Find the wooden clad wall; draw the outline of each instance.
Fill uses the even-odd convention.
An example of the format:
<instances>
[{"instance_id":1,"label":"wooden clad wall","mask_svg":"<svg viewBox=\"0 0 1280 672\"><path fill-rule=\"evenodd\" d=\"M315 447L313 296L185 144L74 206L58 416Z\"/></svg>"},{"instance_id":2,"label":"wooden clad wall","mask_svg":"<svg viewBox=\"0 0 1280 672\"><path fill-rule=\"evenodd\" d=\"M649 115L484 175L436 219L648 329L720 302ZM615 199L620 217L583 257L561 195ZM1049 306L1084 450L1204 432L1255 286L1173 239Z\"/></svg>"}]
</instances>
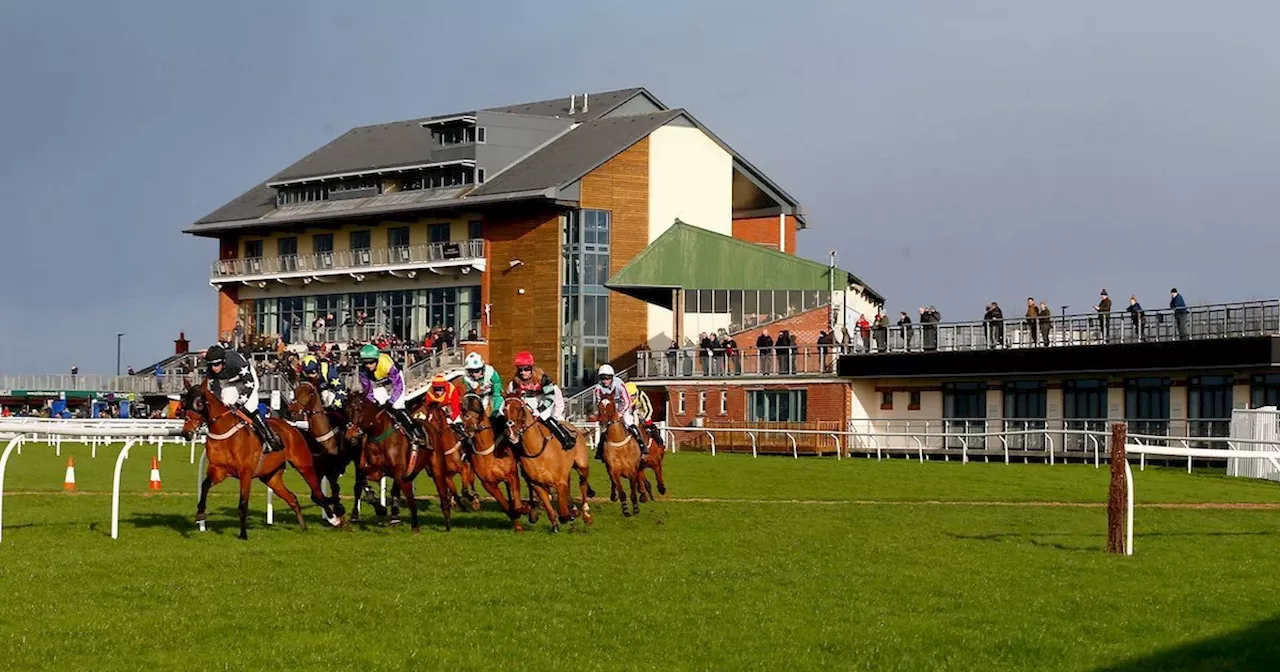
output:
<instances>
[{"instance_id":1,"label":"wooden clad wall","mask_svg":"<svg viewBox=\"0 0 1280 672\"><path fill-rule=\"evenodd\" d=\"M506 212L496 212L486 217L484 228L489 245L487 278L492 322L489 332L489 359L505 379L512 375L514 355L521 350L530 350L541 368L559 383L559 330L562 311L560 305L560 215L552 208ZM511 267L510 261L521 259L522 265Z\"/></svg>"},{"instance_id":2,"label":"wooden clad wall","mask_svg":"<svg viewBox=\"0 0 1280 672\"><path fill-rule=\"evenodd\" d=\"M615 273L647 246L649 237L649 142L647 136L582 179L581 202L583 208L611 210L610 275ZM614 292L609 297L609 342L611 362L619 369L634 365L636 349L647 340L648 320L648 303Z\"/></svg>"}]
</instances>

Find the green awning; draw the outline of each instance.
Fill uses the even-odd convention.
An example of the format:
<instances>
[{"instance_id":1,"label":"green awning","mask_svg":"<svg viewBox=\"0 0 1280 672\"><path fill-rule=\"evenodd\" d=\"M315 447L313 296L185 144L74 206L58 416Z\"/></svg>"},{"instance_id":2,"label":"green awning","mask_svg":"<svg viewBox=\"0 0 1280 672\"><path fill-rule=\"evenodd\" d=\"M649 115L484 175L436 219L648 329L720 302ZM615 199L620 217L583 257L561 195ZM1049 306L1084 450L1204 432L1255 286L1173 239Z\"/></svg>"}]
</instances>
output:
<instances>
[{"instance_id":1,"label":"green awning","mask_svg":"<svg viewBox=\"0 0 1280 672\"><path fill-rule=\"evenodd\" d=\"M829 266L677 221L607 281L606 288L670 309L673 290L757 289L762 290L844 290L852 282L862 285L866 292L875 294L855 277L841 269L834 269L834 279Z\"/></svg>"}]
</instances>

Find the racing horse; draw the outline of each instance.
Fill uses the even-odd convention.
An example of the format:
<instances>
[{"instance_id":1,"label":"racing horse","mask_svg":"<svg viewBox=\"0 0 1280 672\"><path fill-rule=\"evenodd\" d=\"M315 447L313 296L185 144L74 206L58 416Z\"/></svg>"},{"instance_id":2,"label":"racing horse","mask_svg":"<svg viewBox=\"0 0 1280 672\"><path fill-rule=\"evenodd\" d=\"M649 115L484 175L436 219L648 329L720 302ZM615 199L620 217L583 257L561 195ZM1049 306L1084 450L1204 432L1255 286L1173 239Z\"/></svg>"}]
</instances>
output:
<instances>
[{"instance_id":1,"label":"racing horse","mask_svg":"<svg viewBox=\"0 0 1280 672\"><path fill-rule=\"evenodd\" d=\"M359 521L360 497L368 488L366 479L360 465L361 444L359 440L347 440L342 428L347 422L340 412L325 410L319 391L311 381L298 380L288 407L293 417L301 418L308 424L317 470L331 487L330 506L340 518L345 514L340 495L339 479L349 465L356 464L354 491L356 498L350 521ZM385 515L385 509L378 514Z\"/></svg>"},{"instance_id":2,"label":"racing horse","mask_svg":"<svg viewBox=\"0 0 1280 672\"><path fill-rule=\"evenodd\" d=\"M521 501L519 466L508 444L500 440L501 436L498 432L481 396L474 393L465 394L462 402L463 420L468 439L464 444L470 455L469 463L474 476L478 477L482 485L509 516L516 532L524 531L519 519L522 514L529 514L529 507ZM507 490L505 498L499 486L505 483Z\"/></svg>"},{"instance_id":3,"label":"racing horse","mask_svg":"<svg viewBox=\"0 0 1280 672\"><path fill-rule=\"evenodd\" d=\"M639 445L626 427L616 404L608 396L598 400L597 415L604 443L603 459L611 481L611 488L618 494L624 518L633 514L628 510L623 485L624 478L630 484L630 497L635 514L639 514L639 503L638 496L644 489L640 483L643 467Z\"/></svg>"},{"instance_id":4,"label":"racing horse","mask_svg":"<svg viewBox=\"0 0 1280 672\"><path fill-rule=\"evenodd\" d=\"M391 477L395 489L388 497L393 505L391 524L398 524L398 507L393 506L397 489L411 511L411 527L414 533L420 532L416 501L412 485L412 453L417 451L410 439L387 412L370 401L363 394L355 393L348 398L347 405L349 423L344 437L348 442L361 441L363 446L357 467L366 479L378 481L385 477ZM380 519L385 515L386 510L378 506L377 513Z\"/></svg>"},{"instance_id":5,"label":"racing horse","mask_svg":"<svg viewBox=\"0 0 1280 672\"><path fill-rule=\"evenodd\" d=\"M642 456L640 482L642 487L639 497L641 503L655 501L650 481L643 473L645 469L653 471L658 485L658 494L666 494L666 489L663 470L663 461L665 457L665 448L662 443L658 441L655 435L658 430L651 424L646 424L643 428L643 434L649 446L648 454ZM610 501L617 501L620 493L617 487L611 483Z\"/></svg>"},{"instance_id":6,"label":"racing horse","mask_svg":"<svg viewBox=\"0 0 1280 672\"><path fill-rule=\"evenodd\" d=\"M471 464L463 459L464 442L453 431L438 433L439 441L433 439L429 440L428 450L432 451L443 450L443 461L444 477L451 503L455 508L462 509L460 497L469 500L473 511L478 511L481 507L479 498L475 491L475 474ZM425 428L429 416L428 410L439 407L424 396L412 412L410 417ZM435 479L435 460L426 460L426 470ZM454 482L454 476L460 476L462 485L460 494ZM442 412L439 421L447 424Z\"/></svg>"},{"instance_id":7,"label":"racing horse","mask_svg":"<svg viewBox=\"0 0 1280 672\"><path fill-rule=\"evenodd\" d=\"M331 510L321 491L307 439L296 429L283 420L271 418L266 421L284 446L284 450L264 454L261 440L252 429L252 424L242 411L229 407L210 391L206 382L187 388L182 406L185 417L183 433L189 440L201 425L207 426L206 449L208 468L201 484L196 521L202 531L205 527L207 498L210 489L230 476L239 479L240 493L238 510L240 525L239 539L247 539L247 513L252 480L258 477L295 512L301 530L306 528L297 497L284 485L283 474L286 463L295 467L310 489L312 501L321 507L327 520L336 525L342 522Z\"/></svg>"},{"instance_id":8,"label":"racing horse","mask_svg":"<svg viewBox=\"0 0 1280 672\"><path fill-rule=\"evenodd\" d=\"M527 401L516 397L507 397L503 407L507 423L506 431L508 440L515 451L523 474L531 490L540 500L554 530L558 531L561 523L572 522L579 514L578 506L570 507L569 475L572 470L578 471L581 496L581 515L587 526L593 522L588 499L595 494L588 482L590 458L585 438L578 431L575 446L566 452L549 429L542 425ZM554 489L558 502L558 512L551 507L550 494ZM537 509L529 506L529 523L536 523Z\"/></svg>"}]
</instances>

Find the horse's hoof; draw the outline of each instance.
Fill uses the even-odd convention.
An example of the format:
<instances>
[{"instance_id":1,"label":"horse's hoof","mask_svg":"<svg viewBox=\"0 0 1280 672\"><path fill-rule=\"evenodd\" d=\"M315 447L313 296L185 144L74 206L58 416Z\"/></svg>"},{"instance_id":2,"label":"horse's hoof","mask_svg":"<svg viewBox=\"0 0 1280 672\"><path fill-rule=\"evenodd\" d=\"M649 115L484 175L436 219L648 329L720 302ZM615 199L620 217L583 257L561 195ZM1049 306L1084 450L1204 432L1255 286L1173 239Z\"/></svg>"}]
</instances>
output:
<instances>
[{"instance_id":1,"label":"horse's hoof","mask_svg":"<svg viewBox=\"0 0 1280 672\"><path fill-rule=\"evenodd\" d=\"M642 494L641 496L640 494L639 501L642 503L646 503L650 500L647 496Z\"/></svg>"},{"instance_id":2,"label":"horse's hoof","mask_svg":"<svg viewBox=\"0 0 1280 672\"><path fill-rule=\"evenodd\" d=\"M513 521L513 528L514 532L518 533L522 533L525 531L523 526L517 521Z\"/></svg>"},{"instance_id":3,"label":"horse's hoof","mask_svg":"<svg viewBox=\"0 0 1280 672\"><path fill-rule=\"evenodd\" d=\"M666 490L665 485L660 484L658 487L659 493L664 495L666 494Z\"/></svg>"},{"instance_id":4,"label":"horse's hoof","mask_svg":"<svg viewBox=\"0 0 1280 672\"><path fill-rule=\"evenodd\" d=\"M589 513L585 513L582 519L585 525L589 526L593 524L594 520L593 516Z\"/></svg>"},{"instance_id":5,"label":"horse's hoof","mask_svg":"<svg viewBox=\"0 0 1280 672\"><path fill-rule=\"evenodd\" d=\"M206 520L197 520L196 523L198 531L203 532L207 531L206 528Z\"/></svg>"},{"instance_id":6,"label":"horse's hoof","mask_svg":"<svg viewBox=\"0 0 1280 672\"><path fill-rule=\"evenodd\" d=\"M631 513L628 509L624 508L623 507L622 512L623 516L627 518L631 517Z\"/></svg>"},{"instance_id":7,"label":"horse's hoof","mask_svg":"<svg viewBox=\"0 0 1280 672\"><path fill-rule=\"evenodd\" d=\"M618 501L618 497L616 493L611 492L610 497L610 502L614 502Z\"/></svg>"},{"instance_id":8,"label":"horse's hoof","mask_svg":"<svg viewBox=\"0 0 1280 672\"><path fill-rule=\"evenodd\" d=\"M482 507L481 508L481 504L480 499L476 498L472 500L472 505L471 507L472 511L480 511Z\"/></svg>"},{"instance_id":9,"label":"horse's hoof","mask_svg":"<svg viewBox=\"0 0 1280 672\"><path fill-rule=\"evenodd\" d=\"M397 526L400 524L400 520L397 518L391 518L388 522L389 527L390 526Z\"/></svg>"},{"instance_id":10,"label":"horse's hoof","mask_svg":"<svg viewBox=\"0 0 1280 672\"><path fill-rule=\"evenodd\" d=\"M418 527L413 527L412 530L412 534L417 535L421 534L420 533L420 528Z\"/></svg>"},{"instance_id":11,"label":"horse's hoof","mask_svg":"<svg viewBox=\"0 0 1280 672\"><path fill-rule=\"evenodd\" d=\"M247 533L242 533L238 535L238 539L247 541L248 539Z\"/></svg>"}]
</instances>

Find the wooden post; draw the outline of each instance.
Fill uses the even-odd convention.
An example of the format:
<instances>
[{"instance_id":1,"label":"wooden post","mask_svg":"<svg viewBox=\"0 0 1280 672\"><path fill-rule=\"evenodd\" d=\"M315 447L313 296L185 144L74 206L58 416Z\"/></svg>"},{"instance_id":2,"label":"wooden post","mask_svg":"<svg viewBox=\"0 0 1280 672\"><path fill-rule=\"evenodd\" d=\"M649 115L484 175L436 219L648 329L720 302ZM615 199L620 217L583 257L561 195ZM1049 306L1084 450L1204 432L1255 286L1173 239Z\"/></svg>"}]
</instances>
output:
<instances>
[{"instance_id":1,"label":"wooden post","mask_svg":"<svg viewBox=\"0 0 1280 672\"><path fill-rule=\"evenodd\" d=\"M1125 447L1127 438L1127 427L1125 423L1118 422L1111 425L1110 454L1110 465L1111 475L1108 505L1108 534L1107 549L1109 553L1125 554L1125 519L1128 505L1127 485L1125 468L1127 459Z\"/></svg>"}]
</instances>

